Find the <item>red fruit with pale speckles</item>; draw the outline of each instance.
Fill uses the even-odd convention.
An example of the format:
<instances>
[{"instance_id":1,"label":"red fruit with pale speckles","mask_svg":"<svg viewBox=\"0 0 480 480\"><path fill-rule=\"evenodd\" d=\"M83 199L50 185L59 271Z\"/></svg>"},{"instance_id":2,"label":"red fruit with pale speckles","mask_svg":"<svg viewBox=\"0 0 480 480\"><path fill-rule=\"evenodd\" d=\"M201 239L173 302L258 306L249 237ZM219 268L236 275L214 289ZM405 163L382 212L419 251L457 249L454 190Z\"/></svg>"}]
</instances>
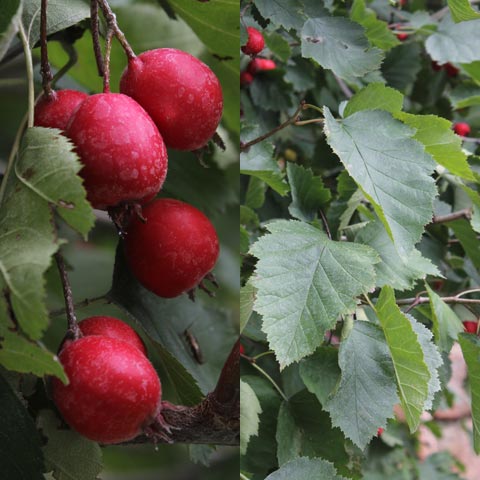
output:
<instances>
[{"instance_id":1,"label":"red fruit with pale speckles","mask_svg":"<svg viewBox=\"0 0 480 480\"><path fill-rule=\"evenodd\" d=\"M256 58L251 60L247 66L247 70L250 74L254 75L259 72L264 71L272 70L276 69L276 64L273 60L269 59L261 58Z\"/></svg>"},{"instance_id":2,"label":"red fruit with pale speckles","mask_svg":"<svg viewBox=\"0 0 480 480\"><path fill-rule=\"evenodd\" d=\"M131 98L122 94L97 94L91 96L80 105L69 121L66 134L73 142L84 166L79 174L84 178L87 197L94 208L105 209L122 203L142 201L150 198L160 190L167 173L167 152L161 136L152 120L141 106Z\"/></svg>"},{"instance_id":3,"label":"red fruit with pale speckles","mask_svg":"<svg viewBox=\"0 0 480 480\"><path fill-rule=\"evenodd\" d=\"M161 396L161 385L155 370L148 360L139 349L123 341L107 337L94 335L84 337L69 344L60 352L59 357L70 382L66 387L57 377L52 380L52 391L53 399L65 421L75 430L89 439L105 444L112 444L127 441L137 436L151 423L158 412Z\"/></svg>"},{"instance_id":4,"label":"red fruit with pale speckles","mask_svg":"<svg viewBox=\"0 0 480 480\"><path fill-rule=\"evenodd\" d=\"M70 119L73 113L80 103L84 101L88 96L86 93L74 90L62 90L52 92L52 97L41 96L35 106L34 115L34 125L37 126L65 130Z\"/></svg>"},{"instance_id":5,"label":"red fruit with pale speckles","mask_svg":"<svg viewBox=\"0 0 480 480\"><path fill-rule=\"evenodd\" d=\"M147 355L147 351L143 342L137 333L126 323L116 318L107 316L93 316L81 321L78 325L83 335L86 336L97 335L112 338L123 341L137 348L145 355Z\"/></svg>"},{"instance_id":6,"label":"red fruit with pale speckles","mask_svg":"<svg viewBox=\"0 0 480 480\"><path fill-rule=\"evenodd\" d=\"M162 135L167 146L179 150L195 150L204 146L213 136L221 119L223 106L222 90L218 79L208 66L196 58L185 52L169 48L146 51L130 61L121 78L120 87L121 92L135 99L149 114L154 121Z\"/></svg>"},{"instance_id":7,"label":"red fruit with pale speckles","mask_svg":"<svg viewBox=\"0 0 480 480\"><path fill-rule=\"evenodd\" d=\"M475 334L477 333L478 323L477 321L463 321L463 325L466 332Z\"/></svg>"},{"instance_id":8,"label":"red fruit with pale speckles","mask_svg":"<svg viewBox=\"0 0 480 480\"><path fill-rule=\"evenodd\" d=\"M133 273L142 285L159 296L167 298L175 297L196 287L215 265L219 252L218 238L215 229L207 217L201 212L192 206L181 201L170 199L157 199L143 209L142 213L147 223L135 218L127 230L125 241L125 251L127 261Z\"/></svg>"},{"instance_id":9,"label":"red fruit with pale speckles","mask_svg":"<svg viewBox=\"0 0 480 480\"><path fill-rule=\"evenodd\" d=\"M456 134L462 136L466 136L470 134L471 129L469 124L464 122L458 122L453 125L453 129Z\"/></svg>"},{"instance_id":10,"label":"red fruit with pale speckles","mask_svg":"<svg viewBox=\"0 0 480 480\"><path fill-rule=\"evenodd\" d=\"M253 27L247 27L248 39L246 45L241 47L242 52L248 55L256 55L264 49L265 43L264 38L261 32Z\"/></svg>"}]
</instances>

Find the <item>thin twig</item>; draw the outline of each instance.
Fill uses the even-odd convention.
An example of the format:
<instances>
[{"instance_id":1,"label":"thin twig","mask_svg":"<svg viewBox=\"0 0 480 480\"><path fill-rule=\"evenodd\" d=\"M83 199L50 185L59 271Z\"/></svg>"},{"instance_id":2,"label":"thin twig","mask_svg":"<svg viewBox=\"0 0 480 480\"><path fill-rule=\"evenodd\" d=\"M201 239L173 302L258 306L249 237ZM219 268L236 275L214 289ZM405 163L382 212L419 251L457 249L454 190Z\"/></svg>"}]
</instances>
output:
<instances>
[{"instance_id":1,"label":"thin twig","mask_svg":"<svg viewBox=\"0 0 480 480\"><path fill-rule=\"evenodd\" d=\"M266 379L270 381L270 382L280 395L286 403L287 401L288 403L288 399L281 389L278 385L269 374L255 363L252 362L251 365L261 373Z\"/></svg>"},{"instance_id":2,"label":"thin twig","mask_svg":"<svg viewBox=\"0 0 480 480\"><path fill-rule=\"evenodd\" d=\"M52 93L51 83L53 76L50 66L48 57L47 36L47 6L48 0L41 0L40 30L41 65L42 85L44 93L47 98L51 97L53 92Z\"/></svg>"},{"instance_id":3,"label":"thin twig","mask_svg":"<svg viewBox=\"0 0 480 480\"><path fill-rule=\"evenodd\" d=\"M431 223L434 224L446 223L449 222L464 218L465 219L470 220L471 218L472 212L470 208L466 208L461 210L444 215L438 216L434 216Z\"/></svg>"},{"instance_id":4,"label":"thin twig","mask_svg":"<svg viewBox=\"0 0 480 480\"><path fill-rule=\"evenodd\" d=\"M480 304L480 299L469 299L461 298L457 296L449 296L447 297L440 297L443 302L450 304ZM431 302L429 297L418 297L418 299L412 298L403 299L399 299L396 301L397 305L409 305L415 303L414 307Z\"/></svg>"},{"instance_id":5,"label":"thin twig","mask_svg":"<svg viewBox=\"0 0 480 480\"><path fill-rule=\"evenodd\" d=\"M349 100L353 95L353 93L344 81L344 80L334 74L334 77L337 83L344 94Z\"/></svg>"},{"instance_id":6,"label":"thin twig","mask_svg":"<svg viewBox=\"0 0 480 480\"><path fill-rule=\"evenodd\" d=\"M104 76L104 70L103 57L99 37L99 28L98 5L97 0L91 0L90 10L91 22L92 37L97 68L99 76L102 77Z\"/></svg>"},{"instance_id":7,"label":"thin twig","mask_svg":"<svg viewBox=\"0 0 480 480\"><path fill-rule=\"evenodd\" d=\"M332 237L330 229L328 223L327 219L322 209L319 209L320 216L326 233L329 239L332 240Z\"/></svg>"},{"instance_id":8,"label":"thin twig","mask_svg":"<svg viewBox=\"0 0 480 480\"><path fill-rule=\"evenodd\" d=\"M112 29L109 28L106 36L105 51L104 67L103 86L103 93L110 93L110 62L112 42L113 37L114 33Z\"/></svg>"}]
</instances>

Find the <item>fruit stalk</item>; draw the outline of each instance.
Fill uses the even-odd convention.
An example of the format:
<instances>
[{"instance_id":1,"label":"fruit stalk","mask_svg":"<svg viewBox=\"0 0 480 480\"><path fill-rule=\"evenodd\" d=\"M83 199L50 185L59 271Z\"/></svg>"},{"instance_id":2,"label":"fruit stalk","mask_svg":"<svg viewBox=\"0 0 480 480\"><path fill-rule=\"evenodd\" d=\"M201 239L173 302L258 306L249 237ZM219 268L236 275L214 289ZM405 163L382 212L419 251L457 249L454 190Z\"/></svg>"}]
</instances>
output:
<instances>
[{"instance_id":1,"label":"fruit stalk","mask_svg":"<svg viewBox=\"0 0 480 480\"><path fill-rule=\"evenodd\" d=\"M47 6L48 0L42 0L41 3L40 24L41 60L41 64L42 86L44 91L44 95L48 98L52 96L52 91L51 84L53 77L50 66L48 57L47 36Z\"/></svg>"}]
</instances>

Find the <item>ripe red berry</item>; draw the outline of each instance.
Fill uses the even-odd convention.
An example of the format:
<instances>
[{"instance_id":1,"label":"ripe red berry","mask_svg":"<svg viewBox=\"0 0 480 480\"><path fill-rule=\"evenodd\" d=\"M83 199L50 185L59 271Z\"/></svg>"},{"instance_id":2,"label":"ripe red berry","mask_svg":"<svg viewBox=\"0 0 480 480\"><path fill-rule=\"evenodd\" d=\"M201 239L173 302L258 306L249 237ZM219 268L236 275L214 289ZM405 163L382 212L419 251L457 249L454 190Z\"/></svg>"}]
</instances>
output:
<instances>
[{"instance_id":1,"label":"ripe red berry","mask_svg":"<svg viewBox=\"0 0 480 480\"><path fill-rule=\"evenodd\" d=\"M451 64L449 63L448 63L444 65L444 69L446 70L448 76L451 77L455 77L459 74L460 70Z\"/></svg>"},{"instance_id":2,"label":"ripe red berry","mask_svg":"<svg viewBox=\"0 0 480 480\"><path fill-rule=\"evenodd\" d=\"M384 430L382 427L379 427L377 431L377 436L381 436L383 434Z\"/></svg>"},{"instance_id":3,"label":"ripe red berry","mask_svg":"<svg viewBox=\"0 0 480 480\"><path fill-rule=\"evenodd\" d=\"M476 334L477 332L478 322L476 321L463 321L464 328L466 332Z\"/></svg>"},{"instance_id":4,"label":"ripe red berry","mask_svg":"<svg viewBox=\"0 0 480 480\"><path fill-rule=\"evenodd\" d=\"M142 213L146 223L135 218L127 229L125 241L125 251L127 261L133 273L142 285L161 297L170 298L175 297L196 287L212 269L216 262L219 252L218 238L215 229L207 217L201 212L192 206L181 201L170 199L157 199L145 207Z\"/></svg>"},{"instance_id":5,"label":"ripe red berry","mask_svg":"<svg viewBox=\"0 0 480 480\"><path fill-rule=\"evenodd\" d=\"M86 336L97 335L112 338L123 341L137 348L145 355L147 355L147 351L143 342L137 333L126 323L116 318L107 316L93 316L81 321L78 325L83 335Z\"/></svg>"},{"instance_id":6,"label":"ripe red berry","mask_svg":"<svg viewBox=\"0 0 480 480\"><path fill-rule=\"evenodd\" d=\"M404 40L408 39L408 36L410 36L406 33L397 33L396 35L399 41L406 41Z\"/></svg>"},{"instance_id":7,"label":"ripe red berry","mask_svg":"<svg viewBox=\"0 0 480 480\"><path fill-rule=\"evenodd\" d=\"M453 125L453 129L456 134L462 136L468 136L471 131L470 125L468 123L462 122L458 122Z\"/></svg>"},{"instance_id":8,"label":"ripe red berry","mask_svg":"<svg viewBox=\"0 0 480 480\"><path fill-rule=\"evenodd\" d=\"M240 74L240 85L243 86L247 86L252 83L252 82L254 78L252 74L246 71L242 71Z\"/></svg>"},{"instance_id":9,"label":"ripe red berry","mask_svg":"<svg viewBox=\"0 0 480 480\"><path fill-rule=\"evenodd\" d=\"M209 67L196 58L185 52L175 49L165 48L145 52L130 61L121 78L120 87L121 92L135 99L150 115L161 133L167 147L183 150L194 150L203 147L215 133L222 115L223 101L220 83Z\"/></svg>"},{"instance_id":10,"label":"ripe red berry","mask_svg":"<svg viewBox=\"0 0 480 480\"><path fill-rule=\"evenodd\" d=\"M265 43L262 33L253 27L247 27L248 37L247 44L241 47L242 52L249 55L256 55L264 49Z\"/></svg>"},{"instance_id":11,"label":"ripe red berry","mask_svg":"<svg viewBox=\"0 0 480 480\"><path fill-rule=\"evenodd\" d=\"M73 113L80 103L84 101L88 96L86 93L74 90L61 90L52 92L52 97L41 96L35 106L34 115L34 125L49 128L56 128L61 130L65 130L70 119Z\"/></svg>"},{"instance_id":12,"label":"ripe red berry","mask_svg":"<svg viewBox=\"0 0 480 480\"><path fill-rule=\"evenodd\" d=\"M245 354L245 349L243 345L243 344L240 343L239 350L240 354L243 355Z\"/></svg>"},{"instance_id":13,"label":"ripe red berry","mask_svg":"<svg viewBox=\"0 0 480 480\"><path fill-rule=\"evenodd\" d=\"M81 338L69 344L60 352L59 357L70 382L67 387L55 377L52 382L52 391L53 399L65 421L75 430L91 440L106 444L118 443L132 439L141 433L144 427L151 423L158 411L161 395L161 385L155 370L148 360L139 349L121 340L95 335Z\"/></svg>"},{"instance_id":14,"label":"ripe red berry","mask_svg":"<svg viewBox=\"0 0 480 480\"><path fill-rule=\"evenodd\" d=\"M247 70L252 76L261 71L265 71L272 70L276 69L276 64L273 60L261 58L255 58L248 63Z\"/></svg>"},{"instance_id":15,"label":"ripe red berry","mask_svg":"<svg viewBox=\"0 0 480 480\"><path fill-rule=\"evenodd\" d=\"M81 104L71 118L65 134L72 140L84 166L79 174L84 178L87 197L94 208L105 209L127 202L139 201L150 198L160 190L167 173L167 152L161 136L152 120L141 106L128 96L120 94L97 94L91 96Z\"/></svg>"},{"instance_id":16,"label":"ripe red berry","mask_svg":"<svg viewBox=\"0 0 480 480\"><path fill-rule=\"evenodd\" d=\"M432 69L435 71L439 71L443 69L443 65L441 65L437 62L433 60L431 62Z\"/></svg>"}]
</instances>

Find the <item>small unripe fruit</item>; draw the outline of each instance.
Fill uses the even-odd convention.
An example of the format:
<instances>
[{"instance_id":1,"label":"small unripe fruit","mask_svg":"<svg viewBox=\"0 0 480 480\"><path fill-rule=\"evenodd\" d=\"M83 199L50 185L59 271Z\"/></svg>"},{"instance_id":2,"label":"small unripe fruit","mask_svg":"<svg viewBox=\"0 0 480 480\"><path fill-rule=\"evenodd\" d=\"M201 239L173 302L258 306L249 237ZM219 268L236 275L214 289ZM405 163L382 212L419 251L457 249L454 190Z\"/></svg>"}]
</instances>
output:
<instances>
[{"instance_id":1,"label":"small unripe fruit","mask_svg":"<svg viewBox=\"0 0 480 480\"><path fill-rule=\"evenodd\" d=\"M475 334L477 333L478 323L477 321L463 321L463 325L466 332Z\"/></svg>"},{"instance_id":2,"label":"small unripe fruit","mask_svg":"<svg viewBox=\"0 0 480 480\"><path fill-rule=\"evenodd\" d=\"M455 77L459 75L460 70L451 64L449 63L448 63L444 65L444 69L446 70L448 76L451 77Z\"/></svg>"},{"instance_id":3,"label":"small unripe fruit","mask_svg":"<svg viewBox=\"0 0 480 480\"><path fill-rule=\"evenodd\" d=\"M121 92L133 98L148 112L160 131L167 147L182 150L195 150L204 146L214 134L222 117L223 102L221 86L217 78L210 68L198 59L185 52L169 48L164 48L145 52L130 61L121 78L120 85Z\"/></svg>"},{"instance_id":4,"label":"small unripe fruit","mask_svg":"<svg viewBox=\"0 0 480 480\"><path fill-rule=\"evenodd\" d=\"M265 43L262 33L253 27L247 27L248 37L247 44L241 47L242 52L248 55L256 55L264 49Z\"/></svg>"},{"instance_id":5,"label":"small unripe fruit","mask_svg":"<svg viewBox=\"0 0 480 480\"><path fill-rule=\"evenodd\" d=\"M396 35L399 41L404 41L409 38L407 37L410 36L406 33L400 33L396 34Z\"/></svg>"},{"instance_id":6,"label":"small unripe fruit","mask_svg":"<svg viewBox=\"0 0 480 480\"><path fill-rule=\"evenodd\" d=\"M86 93L74 90L61 90L57 91L53 91L50 97L42 95L35 106L34 113L34 126L50 128L56 128L64 131L73 113L80 103L84 101L88 96Z\"/></svg>"},{"instance_id":7,"label":"small unripe fruit","mask_svg":"<svg viewBox=\"0 0 480 480\"><path fill-rule=\"evenodd\" d=\"M272 70L276 69L276 64L273 60L261 58L255 58L249 62L247 67L247 71L253 75L259 72L264 71Z\"/></svg>"},{"instance_id":8,"label":"small unripe fruit","mask_svg":"<svg viewBox=\"0 0 480 480\"><path fill-rule=\"evenodd\" d=\"M175 297L196 287L213 268L218 257L219 251L218 237L212 224L204 214L189 204L174 199L158 199L143 208L142 215L146 220L146 224L135 218L127 229L125 240L125 248L126 258L132 272L143 286L161 297L170 298Z\"/></svg>"},{"instance_id":9,"label":"small unripe fruit","mask_svg":"<svg viewBox=\"0 0 480 480\"><path fill-rule=\"evenodd\" d=\"M137 436L151 423L158 412L161 396L161 385L155 370L148 360L139 349L123 341L106 337L93 335L84 337L69 344L60 352L59 357L70 382L66 387L57 377L52 380L52 391L53 399L65 421L75 430L89 439L105 444L112 444L127 441Z\"/></svg>"},{"instance_id":10,"label":"small unripe fruit","mask_svg":"<svg viewBox=\"0 0 480 480\"><path fill-rule=\"evenodd\" d=\"M458 122L453 125L453 129L456 134L462 136L468 136L471 131L470 125L468 123L462 122Z\"/></svg>"},{"instance_id":11,"label":"small unripe fruit","mask_svg":"<svg viewBox=\"0 0 480 480\"><path fill-rule=\"evenodd\" d=\"M104 209L128 202L140 202L155 195L161 188L167 173L167 152L161 136L152 120L141 106L131 98L123 94L93 94L81 104L71 118L65 134L73 141L80 159L84 166L80 172L85 181L84 185L87 191L87 197L94 208Z\"/></svg>"},{"instance_id":12,"label":"small unripe fruit","mask_svg":"<svg viewBox=\"0 0 480 480\"><path fill-rule=\"evenodd\" d=\"M243 86L247 86L251 84L254 78L252 74L246 71L242 71L240 74L240 85Z\"/></svg>"},{"instance_id":13,"label":"small unripe fruit","mask_svg":"<svg viewBox=\"0 0 480 480\"><path fill-rule=\"evenodd\" d=\"M137 333L126 323L116 318L107 316L94 316L83 320L78 325L80 330L84 336L99 335L123 341L137 348L145 355L147 355L147 351L143 342Z\"/></svg>"}]
</instances>

